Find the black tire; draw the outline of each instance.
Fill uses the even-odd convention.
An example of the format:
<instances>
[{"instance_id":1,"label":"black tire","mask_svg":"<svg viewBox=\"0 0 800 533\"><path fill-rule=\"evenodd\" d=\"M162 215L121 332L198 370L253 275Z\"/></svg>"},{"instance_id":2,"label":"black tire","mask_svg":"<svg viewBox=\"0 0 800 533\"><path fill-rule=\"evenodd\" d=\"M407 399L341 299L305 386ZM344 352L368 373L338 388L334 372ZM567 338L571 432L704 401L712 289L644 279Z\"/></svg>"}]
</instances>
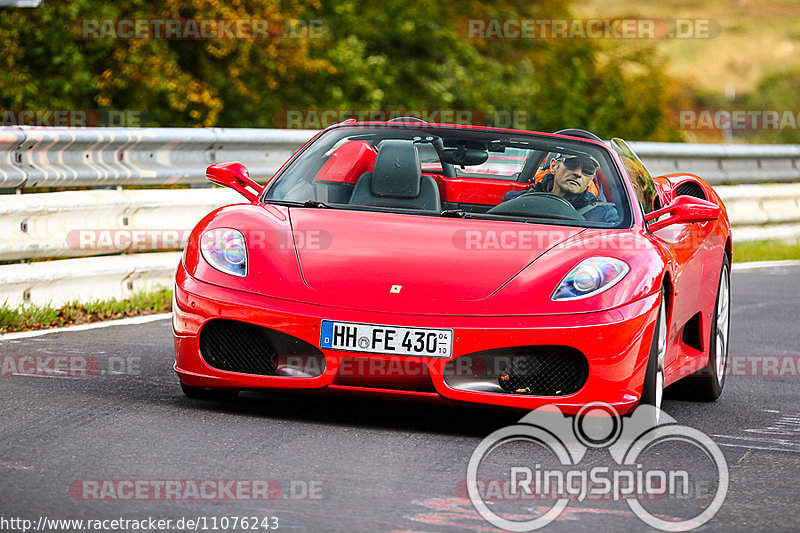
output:
<instances>
[{"instance_id":1,"label":"black tire","mask_svg":"<svg viewBox=\"0 0 800 533\"><path fill-rule=\"evenodd\" d=\"M651 405L658 410L652 422L657 425L662 407L664 391L664 374L667 334L668 328L666 318L666 310L664 290L662 287L660 300L659 313L655 325L644 383L639 405Z\"/></svg>"},{"instance_id":2,"label":"black tire","mask_svg":"<svg viewBox=\"0 0 800 533\"><path fill-rule=\"evenodd\" d=\"M200 387L189 386L181 382L180 384L183 392L187 397L195 399L212 400L222 401L233 400L238 396L239 391L234 389L211 389Z\"/></svg>"},{"instance_id":3,"label":"black tire","mask_svg":"<svg viewBox=\"0 0 800 533\"><path fill-rule=\"evenodd\" d=\"M709 343L709 358L706 367L675 384L675 393L679 398L687 400L711 402L716 400L721 394L725 384L729 342L730 324L730 267L727 254L724 258L720 275L711 328Z\"/></svg>"}]
</instances>

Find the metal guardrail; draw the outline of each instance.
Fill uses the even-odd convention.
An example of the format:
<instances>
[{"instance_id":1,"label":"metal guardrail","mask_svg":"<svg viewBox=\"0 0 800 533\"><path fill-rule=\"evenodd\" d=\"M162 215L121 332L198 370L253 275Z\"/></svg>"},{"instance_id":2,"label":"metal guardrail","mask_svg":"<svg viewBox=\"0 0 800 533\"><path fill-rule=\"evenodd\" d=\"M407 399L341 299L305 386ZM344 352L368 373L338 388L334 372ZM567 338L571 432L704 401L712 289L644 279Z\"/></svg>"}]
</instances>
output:
<instances>
[{"instance_id":1,"label":"metal guardrail","mask_svg":"<svg viewBox=\"0 0 800 533\"><path fill-rule=\"evenodd\" d=\"M734 184L787 183L800 181L800 145L720 145L640 142L633 142L629 145L639 156L653 175L662 175L676 173L690 173L698 175L713 185Z\"/></svg>"},{"instance_id":2,"label":"metal guardrail","mask_svg":"<svg viewBox=\"0 0 800 533\"><path fill-rule=\"evenodd\" d=\"M247 164L254 178L266 178L272 175L289 156L317 132L313 130L226 129L222 128L189 129L169 128L144 129L126 128L53 128L12 126L0 128L0 188L150 185L205 182L205 167L220 161L238 160ZM687 172L700 175L712 185L800 181L800 145L716 145L669 143L631 142L631 146L640 156L654 175Z\"/></svg>"},{"instance_id":3,"label":"metal guardrail","mask_svg":"<svg viewBox=\"0 0 800 533\"><path fill-rule=\"evenodd\" d=\"M157 128L153 129L113 128L53 128L14 126L0 128L0 188L154 185L205 183L205 170L207 166L221 161L237 160L245 162L254 178L269 178L291 154L318 132L311 130L298 130Z\"/></svg>"},{"instance_id":4,"label":"metal guardrail","mask_svg":"<svg viewBox=\"0 0 800 533\"><path fill-rule=\"evenodd\" d=\"M265 182L295 150L318 132L310 130L202 129L135 129L119 128L73 129L23 127L0 127L0 188L13 189L51 187L101 187L94 190L0 195L0 263L40 258L68 258L27 264L0 264L0 301L60 304L69 300L128 296L135 291L160 284L169 286L180 254L153 250L180 250L190 229L208 212L219 206L244 200L234 191L220 188L186 189L122 189L129 185L206 184L205 167L218 161L237 160L246 163L256 181ZM800 159L800 145L703 145L630 142L654 175L684 172L695 173L713 183L727 205L737 241L781 238L800 239L800 182Z\"/></svg>"},{"instance_id":5,"label":"metal guardrail","mask_svg":"<svg viewBox=\"0 0 800 533\"><path fill-rule=\"evenodd\" d=\"M71 259L23 264L13 264L0 266L0 305L5 301L12 305L33 303L41 305L51 304L57 306L72 301L88 301L111 298L123 298L140 291L172 286L172 278L181 256L180 252L160 252Z\"/></svg>"},{"instance_id":6,"label":"metal guardrail","mask_svg":"<svg viewBox=\"0 0 800 533\"><path fill-rule=\"evenodd\" d=\"M207 213L220 206L245 201L236 191L220 188L199 189L123 190L97 190L15 195L0 195L0 261L62 257L74 257L165 249L181 249L185 243L186 233Z\"/></svg>"}]
</instances>

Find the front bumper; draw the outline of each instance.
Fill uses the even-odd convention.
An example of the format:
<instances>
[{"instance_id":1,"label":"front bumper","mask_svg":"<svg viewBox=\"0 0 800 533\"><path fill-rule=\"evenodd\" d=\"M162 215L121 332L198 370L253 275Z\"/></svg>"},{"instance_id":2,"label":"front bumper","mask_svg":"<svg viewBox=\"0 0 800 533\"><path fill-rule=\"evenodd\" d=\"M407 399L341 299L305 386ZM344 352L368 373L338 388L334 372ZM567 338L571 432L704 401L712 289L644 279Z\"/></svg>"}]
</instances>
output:
<instances>
[{"instance_id":1,"label":"front bumper","mask_svg":"<svg viewBox=\"0 0 800 533\"><path fill-rule=\"evenodd\" d=\"M262 296L208 284L191 277L180 263L177 273L173 306L173 326L176 360L174 368L183 383L195 387L250 389L318 389L393 394L456 402L465 402L530 410L545 404L558 405L564 412L575 413L588 402L601 401L611 404L621 413L631 412L639 402L659 303L658 293L608 311L567 315L507 316L435 316L363 311L301 303ZM572 347L583 353L588 360L589 372L584 386L572 395L548 396L471 391L452 387L445 381L444 368L450 359L359 353L320 349L325 358L324 372L315 377L266 376L226 371L211 367L200 355L199 341L201 328L210 320L219 318L241 321L276 330L319 347L321 320L384 324L423 328L448 328L454 331L452 358L487 350L533 345L555 345ZM365 368L371 371L355 380L352 376ZM375 376L375 369L389 370L390 375Z\"/></svg>"}]
</instances>

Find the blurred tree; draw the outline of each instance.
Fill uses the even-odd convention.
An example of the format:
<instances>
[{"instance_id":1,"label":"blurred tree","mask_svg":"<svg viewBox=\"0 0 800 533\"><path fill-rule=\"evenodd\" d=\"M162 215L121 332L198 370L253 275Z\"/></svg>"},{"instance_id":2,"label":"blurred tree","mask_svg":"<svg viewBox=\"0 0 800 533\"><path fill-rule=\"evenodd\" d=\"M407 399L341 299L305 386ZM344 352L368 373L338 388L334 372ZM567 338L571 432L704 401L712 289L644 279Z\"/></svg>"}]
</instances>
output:
<instances>
[{"instance_id":1,"label":"blurred tree","mask_svg":"<svg viewBox=\"0 0 800 533\"><path fill-rule=\"evenodd\" d=\"M292 81L298 72L313 72L329 66L325 61L309 57L306 43L300 39L229 40L83 39L81 20L162 19L266 19L271 22L296 17L299 9L293 2L281 8L278 0L252 0L228 2L217 0L134 0L126 2L105 2L94 0L74 0L70 2L46 1L37 9L0 8L0 107L8 109L132 109L146 112L161 126L211 126L219 123L219 112L227 105L250 104L277 98L274 92Z\"/></svg>"},{"instance_id":2,"label":"blurred tree","mask_svg":"<svg viewBox=\"0 0 800 533\"><path fill-rule=\"evenodd\" d=\"M785 143L800 143L800 109L798 109L798 87L800 87L800 69L792 67L784 70L765 74L751 91L738 93L732 98L718 91L694 91L691 101L680 108L708 111L707 128L693 133L692 137L703 142L764 143L768 144ZM711 118L718 110L729 111L744 111L746 118L739 119L741 126L730 131L728 139ZM748 110L755 113L747 115Z\"/></svg>"},{"instance_id":3,"label":"blurred tree","mask_svg":"<svg viewBox=\"0 0 800 533\"><path fill-rule=\"evenodd\" d=\"M771 143L800 143L800 109L798 109L798 88L800 88L800 69L796 67L787 70L771 73L764 76L753 92L746 95L742 99L747 109L765 111L775 110L780 113L782 127L778 129L766 129L758 131L748 132L743 136L750 142Z\"/></svg>"},{"instance_id":4,"label":"blurred tree","mask_svg":"<svg viewBox=\"0 0 800 533\"><path fill-rule=\"evenodd\" d=\"M680 140L680 136L667 126L669 96L663 61L653 47L637 46L627 53L619 43L582 40L496 39L466 39L466 19L571 19L567 1L550 0L537 2L506 0L493 2L472 0L445 4L387 0L377 3L342 0L313 12L334 25L334 42L311 52L313 56L325 59L336 67L309 77L297 77L302 89L296 100L301 106L371 109L460 109L481 111L494 125L514 115L522 117L521 127L551 131L567 127L587 128L602 136L624 136L639 139Z\"/></svg>"},{"instance_id":5,"label":"blurred tree","mask_svg":"<svg viewBox=\"0 0 800 533\"><path fill-rule=\"evenodd\" d=\"M510 116L518 117L516 126L547 131L568 127L588 128L605 137L615 135L638 139L673 140L678 137L666 125L669 85L663 74L663 62L652 47L637 45L632 50L612 41L466 38L466 19L535 19L572 18L568 0L466 0L448 3L387 0L380 2L297 0L139 0L109 3L92 0L74 0L68 3L47 0L37 9L0 8L0 109L133 109L147 112L160 126L272 127L282 111L316 109L351 109L478 110L477 118L500 126ZM277 38L258 40L76 40L76 21L82 19L267 19L272 23L294 19L320 20L326 33L320 38Z\"/></svg>"}]
</instances>

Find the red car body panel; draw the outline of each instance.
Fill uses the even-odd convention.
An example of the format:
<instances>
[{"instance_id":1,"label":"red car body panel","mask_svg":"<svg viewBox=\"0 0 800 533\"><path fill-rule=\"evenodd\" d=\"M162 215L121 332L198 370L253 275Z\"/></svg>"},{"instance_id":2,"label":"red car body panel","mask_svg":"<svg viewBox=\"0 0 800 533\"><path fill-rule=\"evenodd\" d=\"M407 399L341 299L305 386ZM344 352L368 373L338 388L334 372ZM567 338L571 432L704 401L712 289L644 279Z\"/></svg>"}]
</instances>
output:
<instances>
[{"instance_id":1,"label":"red car body panel","mask_svg":"<svg viewBox=\"0 0 800 533\"><path fill-rule=\"evenodd\" d=\"M474 204L496 205L502 201L502 197L508 192L526 190L531 184L512 181L471 177L464 177L446 178L436 174L431 174L439 186L441 196L444 201L461 203Z\"/></svg>"},{"instance_id":2,"label":"red car body panel","mask_svg":"<svg viewBox=\"0 0 800 533\"><path fill-rule=\"evenodd\" d=\"M580 232L582 228L568 228L564 231L540 231L547 239L531 240L530 246L496 250L490 255L469 247L473 233L479 242L488 232L496 231L496 225L489 222L470 224L468 233L461 220L442 220L433 225L429 216L401 215L390 213L296 210L291 213L293 231L305 236L320 228L327 228L331 243L329 247L298 247L297 253L303 280L308 287L316 291L370 299L372 310L390 308L420 311L439 301L448 301L448 311L452 311L452 302L485 300L552 246ZM393 284L402 285L405 289L401 295L389 294L388 289ZM359 264L358 276L352 276L353 264ZM384 246L391 241L391 252L387 253ZM419 274L423 270L426 274L422 280Z\"/></svg>"},{"instance_id":3,"label":"red car body panel","mask_svg":"<svg viewBox=\"0 0 800 533\"><path fill-rule=\"evenodd\" d=\"M343 145L335 150L317 174L316 179L331 182L354 184L362 174L369 171L373 168L377 155L377 151L365 141L355 141Z\"/></svg>"},{"instance_id":4,"label":"red car body panel","mask_svg":"<svg viewBox=\"0 0 800 533\"><path fill-rule=\"evenodd\" d=\"M423 215L351 210L293 208L255 202L219 208L202 219L193 231L176 274L173 319L177 371L183 383L195 387L246 389L269 388L347 390L527 409L551 403L573 413L589 401L603 400L624 413L635 408L640 398L663 286L667 288L668 331L665 380L667 385L707 365L711 320L723 256L730 253L730 226L720 198L708 184L692 174L655 178L660 204L668 205L678 184L693 180L723 212L717 221L674 225L649 233L640 210L632 208L632 228L604 229L542 224L435 218ZM203 326L218 317L275 329L318 347L322 320L427 328L448 328L454 332L451 358L399 356L320 349L325 358L324 371L317 377L268 376L226 371L211 367L200 354L199 339ZM444 368L450 359L485 350L528 345L560 345L579 350L589 362L589 376L581 390L565 396L537 396L470 391L454 388L444 380ZM552 301L553 290L572 268L590 256L610 256L626 262L631 269L623 281L587 300ZM228 227L241 231L248 246L249 273L240 279L216 270L201 258L198 242L204 231ZM514 181L434 176L444 201L493 205L507 192L528 187ZM353 143L349 151L329 160L318 175L332 181L351 183L374 161L374 149ZM684 329L690 322L699 329L699 343L685 343ZM344 156L361 160L352 171L339 163ZM617 154L596 142L611 154L622 173L625 169ZM629 180L622 180L630 198L637 196ZM388 291L392 284L404 287L399 294ZM515 246L504 246L503 238L513 240Z\"/></svg>"},{"instance_id":5,"label":"red car body panel","mask_svg":"<svg viewBox=\"0 0 800 533\"><path fill-rule=\"evenodd\" d=\"M196 387L263 388L304 389L334 387L354 387L367 376L384 393L419 395L418 385L421 377L427 377L434 388L429 393L449 400L530 409L555 401L568 412L575 412L586 402L602 398L623 413L635 408L646 364L655 315L658 310L658 297L652 295L625 306L607 311L602 316L592 313L564 320L564 316L487 317L418 315L383 313L377 318L382 323L420 327L450 327L455 335L453 357L488 349L504 347L510 344L560 344L573 346L586 354L591 361L599 361L584 387L576 394L555 398L470 392L449 387L443 380L443 367L449 359L362 354L323 350L326 360L325 371L320 377L306 378L245 375L211 368L199 355L198 333L206 321L221 316L274 328L279 323L282 331L313 344L318 344L320 322L324 319L357 322L376 322L376 313L286 301L214 286L191 278L181 264L177 272L173 325L175 333L176 359L175 368L185 383ZM366 358L387 363L360 366L342 361ZM409 370L408 362L427 366L427 372Z\"/></svg>"}]
</instances>

